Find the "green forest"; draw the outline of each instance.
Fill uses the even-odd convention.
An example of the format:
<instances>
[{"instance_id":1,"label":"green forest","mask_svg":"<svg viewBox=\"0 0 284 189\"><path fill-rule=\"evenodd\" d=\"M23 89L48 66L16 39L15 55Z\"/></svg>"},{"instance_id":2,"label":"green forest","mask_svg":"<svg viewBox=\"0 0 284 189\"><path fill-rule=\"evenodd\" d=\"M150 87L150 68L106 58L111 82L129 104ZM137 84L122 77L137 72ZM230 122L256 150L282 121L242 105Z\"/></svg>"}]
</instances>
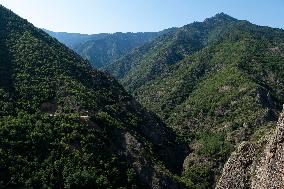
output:
<instances>
[{"instance_id":1,"label":"green forest","mask_svg":"<svg viewBox=\"0 0 284 189\"><path fill-rule=\"evenodd\" d=\"M278 118L284 103L284 30L255 25L247 21L236 19L223 13L218 14L201 22L196 22L180 27L167 29L159 32L122 33L89 35L57 33L37 28L11 11L0 5L0 188L105 188L136 189L144 188L167 189L208 189L217 187L226 163L244 141L249 142L255 150L255 156L260 158L269 139L276 127Z\"/></svg>"}]
</instances>

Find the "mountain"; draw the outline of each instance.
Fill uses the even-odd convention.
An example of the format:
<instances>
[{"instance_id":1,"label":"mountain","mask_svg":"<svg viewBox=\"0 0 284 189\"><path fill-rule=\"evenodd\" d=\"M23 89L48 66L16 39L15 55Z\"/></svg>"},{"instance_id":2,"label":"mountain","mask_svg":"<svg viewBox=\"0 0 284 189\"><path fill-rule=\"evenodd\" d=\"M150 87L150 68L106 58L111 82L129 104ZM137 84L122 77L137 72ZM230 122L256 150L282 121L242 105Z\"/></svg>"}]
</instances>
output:
<instances>
[{"instance_id":1,"label":"mountain","mask_svg":"<svg viewBox=\"0 0 284 189\"><path fill-rule=\"evenodd\" d=\"M258 26L245 21L238 20L222 13L201 22L196 22L177 29L174 31L161 36L151 42L141 46L104 69L117 78L124 87L135 96L138 101L148 109L159 115L165 123L176 131L183 140L190 145L190 153L184 162L183 178L190 188L213 188L218 180L225 162L227 161L233 151L244 141L259 141L262 132L275 128L276 122L284 100L284 30Z\"/></svg>"},{"instance_id":2,"label":"mountain","mask_svg":"<svg viewBox=\"0 0 284 189\"><path fill-rule=\"evenodd\" d=\"M55 39L0 5L0 188L190 188L282 188L283 148L283 113L280 114L284 100L284 30L259 26L233 18L223 13L218 14L201 22L195 22L180 28L169 29L143 44L140 34L104 34L96 39L94 44L87 36L68 39L70 48L82 43L82 52L86 52L86 56L93 53L99 53L94 58L108 63L98 65L118 79L121 85L111 76L93 68L91 64ZM137 46L127 49L134 40ZM88 51L83 49L92 48L103 50ZM134 94L134 99L128 92Z\"/></svg>"},{"instance_id":3,"label":"mountain","mask_svg":"<svg viewBox=\"0 0 284 189\"><path fill-rule=\"evenodd\" d=\"M72 33L62 32L55 32L44 29L43 30L51 36L55 38L59 41L64 44L68 47L72 49L74 49L81 44L86 42L90 40L97 40L102 39L109 35L111 35L106 33L87 35L89 34Z\"/></svg>"},{"instance_id":4,"label":"mountain","mask_svg":"<svg viewBox=\"0 0 284 189\"><path fill-rule=\"evenodd\" d=\"M144 44L151 41L159 35L161 34L157 32L147 32L143 33L117 33L111 34L102 39L98 40L90 40L76 47L75 51L83 57L90 61L93 66L97 68L100 68L110 64L115 60L130 52L131 50Z\"/></svg>"},{"instance_id":5,"label":"mountain","mask_svg":"<svg viewBox=\"0 0 284 189\"><path fill-rule=\"evenodd\" d=\"M112 34L104 34L106 33L99 34L95 34L91 35L71 33L57 32L53 32L46 30L45 31L50 35L69 47L86 59L96 68L101 68L106 66L112 63L116 60L127 54L136 48L150 42L159 36L169 32L175 30L175 28L171 28L158 32L148 32L130 33L132 32L124 33L119 32Z\"/></svg>"},{"instance_id":6,"label":"mountain","mask_svg":"<svg viewBox=\"0 0 284 189\"><path fill-rule=\"evenodd\" d=\"M177 176L181 172L183 160L187 152L187 148L177 137L173 131L169 128L156 116L144 108L128 94L116 80L99 71L93 69L91 65L71 50L47 34L0 5L0 129L0 188L185 188Z\"/></svg>"}]
</instances>

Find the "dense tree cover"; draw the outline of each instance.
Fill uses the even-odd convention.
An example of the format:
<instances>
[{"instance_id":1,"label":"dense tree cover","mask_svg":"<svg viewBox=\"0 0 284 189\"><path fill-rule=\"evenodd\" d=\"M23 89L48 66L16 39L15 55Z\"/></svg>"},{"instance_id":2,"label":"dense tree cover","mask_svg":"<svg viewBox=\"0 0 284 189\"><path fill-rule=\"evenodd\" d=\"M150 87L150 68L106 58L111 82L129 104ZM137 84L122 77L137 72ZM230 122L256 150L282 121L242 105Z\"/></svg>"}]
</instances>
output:
<instances>
[{"instance_id":1,"label":"dense tree cover","mask_svg":"<svg viewBox=\"0 0 284 189\"><path fill-rule=\"evenodd\" d=\"M162 74L166 74L172 70L172 66L183 59L187 56L201 49L207 45L219 39L223 31L221 26L236 22L236 19L231 18L227 19L222 19L222 17L227 17L221 14L203 23L195 22L161 36L152 42L137 49L109 66L104 70L108 71L123 82L124 86L126 86L128 90L133 91L146 83L154 79Z\"/></svg>"},{"instance_id":2,"label":"dense tree cover","mask_svg":"<svg viewBox=\"0 0 284 189\"><path fill-rule=\"evenodd\" d=\"M185 161L185 170L182 178L187 184L189 188L212 188L225 162L236 145L245 140L255 140L256 134L260 130L271 127L275 123L284 100L284 30L257 26L245 21L240 21L222 13L204 21L190 24L158 38L152 42L137 49L106 68L106 70L119 79L125 88L129 91L146 107L155 112L170 126L179 134L181 138L191 146L191 152Z\"/></svg>"},{"instance_id":3,"label":"dense tree cover","mask_svg":"<svg viewBox=\"0 0 284 189\"><path fill-rule=\"evenodd\" d=\"M47 34L5 8L1 6L0 11L0 165L0 187L37 188L148 188L152 187L163 188L167 186L182 187L179 180L172 175L180 172L186 149L178 140L172 130L166 127L164 123L156 116L146 110L129 95L113 78L93 69L89 63L85 61L72 51ZM178 157L173 158L176 153Z\"/></svg>"},{"instance_id":4,"label":"dense tree cover","mask_svg":"<svg viewBox=\"0 0 284 189\"><path fill-rule=\"evenodd\" d=\"M222 13L204 21L192 23L181 28L170 29L158 37L154 34L104 34L97 36L73 36L73 42L92 40L81 46L82 53L92 61L108 64L126 53L124 57L106 67L107 71L114 75L143 105L160 116L160 118L145 109L135 100L111 77L99 71L94 70L90 64L56 40L3 7L0 7L0 187L69 188L159 188L212 188L218 177L223 165L237 144L244 140L257 141L261 135L274 125L284 100L284 34L283 30L257 26L244 21L240 21ZM128 53L132 49L150 40L154 40ZM190 153L186 150L185 142L190 148ZM167 128L164 122L172 128Z\"/></svg>"}]
</instances>

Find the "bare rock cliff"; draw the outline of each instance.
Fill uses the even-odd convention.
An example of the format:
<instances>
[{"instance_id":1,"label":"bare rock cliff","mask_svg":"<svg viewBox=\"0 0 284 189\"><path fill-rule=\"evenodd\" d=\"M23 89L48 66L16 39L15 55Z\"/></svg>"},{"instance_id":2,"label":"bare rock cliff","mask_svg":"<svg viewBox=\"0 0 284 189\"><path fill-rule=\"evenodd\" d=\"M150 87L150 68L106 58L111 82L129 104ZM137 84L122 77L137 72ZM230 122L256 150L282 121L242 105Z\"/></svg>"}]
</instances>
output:
<instances>
[{"instance_id":1,"label":"bare rock cliff","mask_svg":"<svg viewBox=\"0 0 284 189\"><path fill-rule=\"evenodd\" d=\"M260 150L249 142L243 142L239 145L237 149L231 156L223 168L223 172L217 184L216 189L250 189L248 188L257 189L284 189L284 105L283 107L283 111L280 115L275 131L268 143L260 154L255 152Z\"/></svg>"},{"instance_id":2,"label":"bare rock cliff","mask_svg":"<svg viewBox=\"0 0 284 189\"><path fill-rule=\"evenodd\" d=\"M252 181L252 188L259 189L283 189L284 187L284 110L283 111L280 115L280 116L275 133L273 137L268 145L264 151L264 155L262 157L260 161L256 166L255 171L255 175ZM284 105L283 108L284 109Z\"/></svg>"},{"instance_id":3,"label":"bare rock cliff","mask_svg":"<svg viewBox=\"0 0 284 189\"><path fill-rule=\"evenodd\" d=\"M223 173L216 188L219 189L228 189L228 188L232 189L249 188L250 182L251 169L250 169L254 156L254 149L252 145L248 142L242 142L239 146L235 152L233 152L231 156L225 165L223 169Z\"/></svg>"}]
</instances>

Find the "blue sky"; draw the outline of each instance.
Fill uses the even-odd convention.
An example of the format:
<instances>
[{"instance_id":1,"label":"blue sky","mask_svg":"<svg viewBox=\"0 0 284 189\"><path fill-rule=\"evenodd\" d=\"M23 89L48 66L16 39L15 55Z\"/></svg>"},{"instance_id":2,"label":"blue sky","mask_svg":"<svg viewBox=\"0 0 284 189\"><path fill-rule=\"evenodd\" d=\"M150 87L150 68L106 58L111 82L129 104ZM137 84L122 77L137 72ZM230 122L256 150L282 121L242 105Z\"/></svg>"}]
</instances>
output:
<instances>
[{"instance_id":1,"label":"blue sky","mask_svg":"<svg viewBox=\"0 0 284 189\"><path fill-rule=\"evenodd\" d=\"M13 11L22 17L27 19L37 27L44 28L55 31L61 31L83 33L95 33L108 32L106 33L121 32L157 31L171 27L180 26L196 21L203 21L205 18L210 17L220 12L224 12L238 19L244 19L259 25L265 25L273 27L284 28L284 0L0 0L0 3Z\"/></svg>"}]
</instances>

